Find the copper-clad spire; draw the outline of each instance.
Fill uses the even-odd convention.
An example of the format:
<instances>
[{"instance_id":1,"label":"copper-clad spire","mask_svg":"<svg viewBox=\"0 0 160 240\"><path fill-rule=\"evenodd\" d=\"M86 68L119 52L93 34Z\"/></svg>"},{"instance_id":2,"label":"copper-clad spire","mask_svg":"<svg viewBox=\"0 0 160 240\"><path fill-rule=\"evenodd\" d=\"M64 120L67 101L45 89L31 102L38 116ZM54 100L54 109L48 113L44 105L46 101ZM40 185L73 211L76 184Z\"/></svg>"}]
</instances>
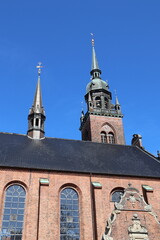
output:
<instances>
[{"instance_id":1,"label":"copper-clad spire","mask_svg":"<svg viewBox=\"0 0 160 240\"><path fill-rule=\"evenodd\" d=\"M98 77L99 78L100 78L101 70L100 71L99 67L96 55L95 48L95 42L93 37L93 33L91 33L92 39L92 63L91 72L90 72L92 76L92 78Z\"/></svg>"}]
</instances>

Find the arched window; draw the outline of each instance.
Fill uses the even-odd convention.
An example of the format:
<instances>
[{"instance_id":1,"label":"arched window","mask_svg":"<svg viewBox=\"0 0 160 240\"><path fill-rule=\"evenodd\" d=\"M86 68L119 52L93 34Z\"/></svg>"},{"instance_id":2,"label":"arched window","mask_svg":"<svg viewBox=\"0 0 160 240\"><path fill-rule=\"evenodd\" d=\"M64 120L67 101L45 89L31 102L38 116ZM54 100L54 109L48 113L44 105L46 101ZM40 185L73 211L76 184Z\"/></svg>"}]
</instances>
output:
<instances>
[{"instance_id":1,"label":"arched window","mask_svg":"<svg viewBox=\"0 0 160 240\"><path fill-rule=\"evenodd\" d=\"M122 197L124 193L124 189L123 188L119 188L119 189L114 190L111 195L111 201L114 202L120 202L121 198Z\"/></svg>"},{"instance_id":2,"label":"arched window","mask_svg":"<svg viewBox=\"0 0 160 240\"><path fill-rule=\"evenodd\" d=\"M96 101L96 106L97 108L101 108L101 99L98 95L95 99Z\"/></svg>"},{"instance_id":3,"label":"arched window","mask_svg":"<svg viewBox=\"0 0 160 240\"><path fill-rule=\"evenodd\" d=\"M115 142L115 140L113 132L109 132L107 135L107 143L114 144Z\"/></svg>"},{"instance_id":4,"label":"arched window","mask_svg":"<svg viewBox=\"0 0 160 240\"><path fill-rule=\"evenodd\" d=\"M79 240L80 238L79 219L79 200L77 192L74 189L70 188L66 188L62 190L60 196L60 206L61 210L60 219L60 240Z\"/></svg>"},{"instance_id":5,"label":"arched window","mask_svg":"<svg viewBox=\"0 0 160 240\"><path fill-rule=\"evenodd\" d=\"M25 201L26 193L23 187L19 185L15 184L7 188L5 195L5 200L4 204L3 217L2 223L1 238L3 240L21 240L22 238L22 234L24 218Z\"/></svg>"},{"instance_id":6,"label":"arched window","mask_svg":"<svg viewBox=\"0 0 160 240\"><path fill-rule=\"evenodd\" d=\"M106 132L102 131L101 134L101 141L102 143L106 143L107 141L107 139Z\"/></svg>"}]
</instances>

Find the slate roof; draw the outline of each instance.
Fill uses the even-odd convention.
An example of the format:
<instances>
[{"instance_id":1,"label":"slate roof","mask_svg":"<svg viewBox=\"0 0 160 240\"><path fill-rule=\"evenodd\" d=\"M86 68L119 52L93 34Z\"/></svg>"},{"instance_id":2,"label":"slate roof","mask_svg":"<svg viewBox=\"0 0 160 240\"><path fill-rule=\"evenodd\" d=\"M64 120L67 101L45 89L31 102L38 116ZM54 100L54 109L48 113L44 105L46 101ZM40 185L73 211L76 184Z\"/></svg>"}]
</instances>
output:
<instances>
[{"instance_id":1,"label":"slate roof","mask_svg":"<svg viewBox=\"0 0 160 240\"><path fill-rule=\"evenodd\" d=\"M25 135L12 134L4 133L0 133L0 167L19 168L31 169L48 170L69 172L102 174L132 176L149 177L160 178L160 164L158 160L151 155L135 146L108 144L90 142L86 141L70 140L51 138L46 138L42 140L34 140L29 138Z\"/></svg>"}]
</instances>

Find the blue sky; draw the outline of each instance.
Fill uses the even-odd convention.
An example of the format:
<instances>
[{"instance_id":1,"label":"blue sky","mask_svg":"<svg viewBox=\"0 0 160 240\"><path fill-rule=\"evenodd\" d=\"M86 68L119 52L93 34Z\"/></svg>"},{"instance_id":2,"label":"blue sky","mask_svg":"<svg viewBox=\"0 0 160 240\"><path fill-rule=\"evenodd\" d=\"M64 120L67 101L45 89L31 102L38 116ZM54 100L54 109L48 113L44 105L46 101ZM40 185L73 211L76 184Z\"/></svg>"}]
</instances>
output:
<instances>
[{"instance_id":1,"label":"blue sky","mask_svg":"<svg viewBox=\"0 0 160 240\"><path fill-rule=\"evenodd\" d=\"M47 117L45 125L46 136L71 139L82 139L79 130L79 119L86 86L90 80L91 56L91 40L90 33L93 32L95 36L95 46L98 60L102 73L103 80L108 80L114 101L114 92L116 88L124 116L124 126L126 143L130 144L133 133L142 134L145 149L155 154L160 147L160 100L159 96L160 78L160 33L159 29L160 23L160 0L101 0L97 1L83 0L61 0L57 1L51 0L42 1L32 0L27 1L19 0L13 1L9 0L0 2L0 87L1 91L0 98L1 108L0 131L25 134L27 130L27 119L28 111L32 104L37 80L37 71L35 67L40 60L44 66L41 79L43 102Z\"/></svg>"}]
</instances>

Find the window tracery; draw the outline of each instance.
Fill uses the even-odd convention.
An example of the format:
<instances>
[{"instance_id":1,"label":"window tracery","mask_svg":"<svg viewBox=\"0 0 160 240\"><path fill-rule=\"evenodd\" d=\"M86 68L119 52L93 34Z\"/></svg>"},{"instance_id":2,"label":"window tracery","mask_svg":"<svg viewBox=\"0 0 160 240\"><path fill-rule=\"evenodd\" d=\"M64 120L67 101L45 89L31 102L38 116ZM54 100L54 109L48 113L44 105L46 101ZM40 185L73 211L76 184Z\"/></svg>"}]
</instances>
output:
<instances>
[{"instance_id":1,"label":"window tracery","mask_svg":"<svg viewBox=\"0 0 160 240\"><path fill-rule=\"evenodd\" d=\"M109 132L107 135L107 143L114 144L115 142L115 138L113 132Z\"/></svg>"},{"instance_id":2,"label":"window tracery","mask_svg":"<svg viewBox=\"0 0 160 240\"><path fill-rule=\"evenodd\" d=\"M61 210L60 217L60 240L79 240L80 238L79 219L79 199L78 194L74 189L69 187L62 190L60 194L60 212Z\"/></svg>"},{"instance_id":3,"label":"window tracery","mask_svg":"<svg viewBox=\"0 0 160 240\"><path fill-rule=\"evenodd\" d=\"M102 143L106 143L107 141L107 139L106 132L102 131L101 134L101 141Z\"/></svg>"},{"instance_id":4,"label":"window tracery","mask_svg":"<svg viewBox=\"0 0 160 240\"><path fill-rule=\"evenodd\" d=\"M25 189L21 186L17 184L14 184L7 188L5 194L5 198L3 214L2 226L1 233L1 239L4 240L8 239L15 240L21 240L22 238L22 234L24 218L25 201L26 195Z\"/></svg>"}]
</instances>

